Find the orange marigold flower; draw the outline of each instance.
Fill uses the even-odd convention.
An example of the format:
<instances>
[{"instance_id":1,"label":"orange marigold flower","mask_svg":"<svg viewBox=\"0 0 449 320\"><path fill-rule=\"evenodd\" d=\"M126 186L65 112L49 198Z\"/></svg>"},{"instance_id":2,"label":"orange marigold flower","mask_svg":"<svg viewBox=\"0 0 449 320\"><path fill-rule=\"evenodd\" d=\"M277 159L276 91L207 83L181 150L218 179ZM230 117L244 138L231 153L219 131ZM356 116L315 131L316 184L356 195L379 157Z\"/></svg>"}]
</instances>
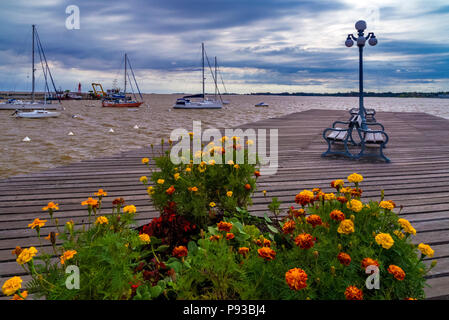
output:
<instances>
[{"instance_id":1,"label":"orange marigold flower","mask_svg":"<svg viewBox=\"0 0 449 320\"><path fill-rule=\"evenodd\" d=\"M355 286L351 286L353 285L346 287L345 293L344 293L347 300L363 300L363 292Z\"/></svg>"},{"instance_id":2,"label":"orange marigold flower","mask_svg":"<svg viewBox=\"0 0 449 320\"><path fill-rule=\"evenodd\" d=\"M320 216L316 215L312 214L314 215L311 215L306 218L306 222L310 224L315 228L318 225L322 225L322 221Z\"/></svg>"},{"instance_id":3,"label":"orange marigold flower","mask_svg":"<svg viewBox=\"0 0 449 320\"><path fill-rule=\"evenodd\" d=\"M238 253L244 256L245 258L246 256L249 252L249 248L247 247L241 247L238 249Z\"/></svg>"},{"instance_id":4,"label":"orange marigold flower","mask_svg":"<svg viewBox=\"0 0 449 320\"><path fill-rule=\"evenodd\" d=\"M194 186L195 187L189 187L188 190L192 192L197 192L198 190L198 188Z\"/></svg>"},{"instance_id":5,"label":"orange marigold flower","mask_svg":"<svg viewBox=\"0 0 449 320\"><path fill-rule=\"evenodd\" d=\"M235 239L233 238L235 237L233 233L227 233L226 235L226 239L229 240Z\"/></svg>"},{"instance_id":6,"label":"orange marigold flower","mask_svg":"<svg viewBox=\"0 0 449 320\"><path fill-rule=\"evenodd\" d=\"M188 251L186 247L184 246L178 246L173 249L172 255L179 258L184 257L188 255Z\"/></svg>"},{"instance_id":7,"label":"orange marigold flower","mask_svg":"<svg viewBox=\"0 0 449 320\"><path fill-rule=\"evenodd\" d=\"M23 250L20 246L16 246L16 248L12 251L12 255L14 255L19 256L20 254Z\"/></svg>"},{"instance_id":8,"label":"orange marigold flower","mask_svg":"<svg viewBox=\"0 0 449 320\"><path fill-rule=\"evenodd\" d=\"M314 245L314 240L311 234L303 233L297 236L294 241L295 241L296 245L300 247L302 249L309 249L313 247Z\"/></svg>"},{"instance_id":9,"label":"orange marigold flower","mask_svg":"<svg viewBox=\"0 0 449 320\"><path fill-rule=\"evenodd\" d=\"M418 300L415 298L409 297L405 297L407 298L404 298L404 300Z\"/></svg>"},{"instance_id":10,"label":"orange marigold flower","mask_svg":"<svg viewBox=\"0 0 449 320\"><path fill-rule=\"evenodd\" d=\"M260 171L256 171L258 170L254 171L254 175L257 177L261 176L260 175Z\"/></svg>"},{"instance_id":11,"label":"orange marigold flower","mask_svg":"<svg viewBox=\"0 0 449 320\"><path fill-rule=\"evenodd\" d=\"M330 185L333 188L337 189L337 192L342 186L343 188L344 182L343 180L333 180Z\"/></svg>"},{"instance_id":12,"label":"orange marigold flower","mask_svg":"<svg viewBox=\"0 0 449 320\"><path fill-rule=\"evenodd\" d=\"M276 255L276 252L270 248L268 247L263 247L259 249L258 248L258 252L259 256L263 258L268 261L274 259Z\"/></svg>"},{"instance_id":13,"label":"orange marigold flower","mask_svg":"<svg viewBox=\"0 0 449 320\"><path fill-rule=\"evenodd\" d=\"M322 189L320 188L313 188L312 191L314 193L321 193L322 191Z\"/></svg>"},{"instance_id":14,"label":"orange marigold flower","mask_svg":"<svg viewBox=\"0 0 449 320\"><path fill-rule=\"evenodd\" d=\"M264 238L263 241L263 246L266 247L271 247L271 241L267 239Z\"/></svg>"},{"instance_id":15,"label":"orange marigold flower","mask_svg":"<svg viewBox=\"0 0 449 320\"><path fill-rule=\"evenodd\" d=\"M367 257L362 260L361 265L362 269L364 269L365 270L368 266L373 265L377 266L378 268L379 266L379 265L378 261Z\"/></svg>"},{"instance_id":16,"label":"orange marigold flower","mask_svg":"<svg viewBox=\"0 0 449 320\"><path fill-rule=\"evenodd\" d=\"M342 265L348 266L350 264L351 260L351 258L349 254L342 252L340 252L337 257L337 258Z\"/></svg>"},{"instance_id":17,"label":"orange marigold flower","mask_svg":"<svg viewBox=\"0 0 449 320\"><path fill-rule=\"evenodd\" d=\"M249 184L245 184L244 188L247 190L251 190L251 185Z\"/></svg>"},{"instance_id":18,"label":"orange marigold flower","mask_svg":"<svg viewBox=\"0 0 449 320\"><path fill-rule=\"evenodd\" d=\"M62 253L64 254L60 257L60 262L63 266L64 265L66 261L72 259L77 252L76 250L68 250Z\"/></svg>"},{"instance_id":19,"label":"orange marigold flower","mask_svg":"<svg viewBox=\"0 0 449 320\"><path fill-rule=\"evenodd\" d=\"M97 193L94 194L94 195L99 197L102 196L100 197L104 196L107 196L107 192L102 189L99 189Z\"/></svg>"},{"instance_id":20,"label":"orange marigold flower","mask_svg":"<svg viewBox=\"0 0 449 320\"><path fill-rule=\"evenodd\" d=\"M293 268L286 272L285 277L287 283L291 290L299 290L303 289L307 287L307 281L308 277L306 272L302 269L298 268Z\"/></svg>"},{"instance_id":21,"label":"orange marigold flower","mask_svg":"<svg viewBox=\"0 0 449 320\"><path fill-rule=\"evenodd\" d=\"M14 294L13 298L11 299L14 300L22 300L26 299L28 295L28 291L24 290L26 291L21 292L20 297L18 294Z\"/></svg>"},{"instance_id":22,"label":"orange marigold flower","mask_svg":"<svg viewBox=\"0 0 449 320\"><path fill-rule=\"evenodd\" d=\"M398 266L394 265L390 265L388 268L388 272L393 275L396 279L400 281L404 280L404 279L406 275L402 268L401 268Z\"/></svg>"},{"instance_id":23,"label":"orange marigold flower","mask_svg":"<svg viewBox=\"0 0 449 320\"><path fill-rule=\"evenodd\" d=\"M30 224L28 224L28 228L29 226L32 230L33 229L37 227L38 228L42 228L45 224L48 221L46 220L41 220L38 218L37 218Z\"/></svg>"},{"instance_id":24,"label":"orange marigold flower","mask_svg":"<svg viewBox=\"0 0 449 320\"><path fill-rule=\"evenodd\" d=\"M314 199L314 195L312 191L307 190L303 190L295 196L295 201L296 203L302 205L300 206L304 206L310 203L313 203Z\"/></svg>"},{"instance_id":25,"label":"orange marigold flower","mask_svg":"<svg viewBox=\"0 0 449 320\"><path fill-rule=\"evenodd\" d=\"M292 234L295 229L295 222L292 220L290 220L285 222L282 228L283 233L288 234Z\"/></svg>"},{"instance_id":26,"label":"orange marigold flower","mask_svg":"<svg viewBox=\"0 0 449 320\"><path fill-rule=\"evenodd\" d=\"M344 220L345 220L345 216L343 212L339 210L333 210L330 214L330 218L335 221L340 222Z\"/></svg>"},{"instance_id":27,"label":"orange marigold flower","mask_svg":"<svg viewBox=\"0 0 449 320\"><path fill-rule=\"evenodd\" d=\"M54 211L59 210L59 206L58 204L53 202L49 202L46 206L42 208L43 211L47 211L51 210Z\"/></svg>"},{"instance_id":28,"label":"orange marigold flower","mask_svg":"<svg viewBox=\"0 0 449 320\"><path fill-rule=\"evenodd\" d=\"M228 232L232 231L231 230L233 225L231 224L233 223L229 223L227 222L222 221L217 224L218 230Z\"/></svg>"},{"instance_id":29,"label":"orange marigold flower","mask_svg":"<svg viewBox=\"0 0 449 320\"><path fill-rule=\"evenodd\" d=\"M341 203L343 204L347 202L348 201L346 197L342 196L340 196L336 198L338 199L337 200Z\"/></svg>"},{"instance_id":30,"label":"orange marigold flower","mask_svg":"<svg viewBox=\"0 0 449 320\"><path fill-rule=\"evenodd\" d=\"M166 194L171 195L175 192L175 189L173 185L172 185L166 190Z\"/></svg>"},{"instance_id":31,"label":"orange marigold flower","mask_svg":"<svg viewBox=\"0 0 449 320\"><path fill-rule=\"evenodd\" d=\"M209 240L212 241L217 241L222 237L219 235L211 235L213 236L209 237Z\"/></svg>"},{"instance_id":32,"label":"orange marigold flower","mask_svg":"<svg viewBox=\"0 0 449 320\"><path fill-rule=\"evenodd\" d=\"M90 197L89 198L81 203L82 206L87 205L92 207L97 205L98 203L98 201Z\"/></svg>"},{"instance_id":33,"label":"orange marigold flower","mask_svg":"<svg viewBox=\"0 0 449 320\"><path fill-rule=\"evenodd\" d=\"M300 208L302 209L293 209L292 212L293 216L297 218L301 216L305 216L306 213L304 209Z\"/></svg>"}]
</instances>

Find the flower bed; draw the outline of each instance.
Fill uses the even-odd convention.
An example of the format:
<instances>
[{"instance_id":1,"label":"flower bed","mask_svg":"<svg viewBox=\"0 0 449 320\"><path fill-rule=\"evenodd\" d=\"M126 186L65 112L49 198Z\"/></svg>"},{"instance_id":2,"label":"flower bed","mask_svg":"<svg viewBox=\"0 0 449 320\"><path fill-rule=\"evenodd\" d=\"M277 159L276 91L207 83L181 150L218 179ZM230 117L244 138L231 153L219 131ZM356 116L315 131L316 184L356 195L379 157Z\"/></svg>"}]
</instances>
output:
<instances>
[{"instance_id":1,"label":"flower bed","mask_svg":"<svg viewBox=\"0 0 449 320\"><path fill-rule=\"evenodd\" d=\"M13 252L19 264L34 278L24 289L21 277L11 277L2 286L3 293L18 300L23 299L30 293L50 299L346 299L350 300L373 299L424 299L425 274L430 270L423 263L424 256L433 257L434 251L425 244L414 245L410 240L417 232L410 223L396 214L396 204L385 199L381 191L379 201L363 202L361 185L363 177L357 173L347 177L348 182L336 180L329 183L335 192L324 193L321 189L303 190L291 198L297 203L282 215L279 201L274 197L268 207L271 216L255 217L247 212L259 173L255 165L219 164L203 161L197 164L173 166L167 152L151 158L161 171L152 171L150 178L145 176L140 179L161 216L136 230L132 227L138 209L119 198L114 200L112 213L104 214L102 208L103 197L108 195L103 189L82 203L88 212L88 223L80 227L71 222L59 227L55 214L60 214L58 204L51 202L43 208L51 221L37 219L28 226L36 230L40 241L48 241L52 244L52 253L39 252L33 247L23 249L18 247ZM68 267L79 267L79 285L68 289L66 272ZM54 223L57 232L52 232L43 240L40 230L47 223ZM150 160L144 157L141 162L148 166ZM212 146L211 151L222 150ZM147 185L151 180L155 186Z\"/></svg>"}]
</instances>

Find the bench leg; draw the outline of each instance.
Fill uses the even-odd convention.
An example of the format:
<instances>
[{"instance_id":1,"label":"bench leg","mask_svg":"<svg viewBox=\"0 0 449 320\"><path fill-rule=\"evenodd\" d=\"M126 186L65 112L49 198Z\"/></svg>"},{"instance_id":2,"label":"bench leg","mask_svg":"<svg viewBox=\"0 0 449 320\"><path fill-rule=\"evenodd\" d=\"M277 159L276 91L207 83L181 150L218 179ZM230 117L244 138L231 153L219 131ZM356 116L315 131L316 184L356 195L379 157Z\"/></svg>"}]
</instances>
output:
<instances>
[{"instance_id":1,"label":"bench leg","mask_svg":"<svg viewBox=\"0 0 449 320\"><path fill-rule=\"evenodd\" d=\"M390 163L392 161L387 157L385 156L383 152L383 147L385 147L381 144L379 148L379 155L373 154L366 154L365 151L366 148L364 143L362 142L361 146L361 150L359 154L355 156L356 159L360 159L362 157L366 156L370 156L377 157L383 159L386 163Z\"/></svg>"},{"instance_id":2,"label":"bench leg","mask_svg":"<svg viewBox=\"0 0 449 320\"><path fill-rule=\"evenodd\" d=\"M322 153L322 155L320 156L324 157L328 155L343 155L349 157L350 159L354 159L354 155L353 155L349 152L347 140L345 141L344 142L344 152L342 151L333 151L331 150L332 146L334 143L335 142L327 139L325 139L328 144L328 148L326 152Z\"/></svg>"}]
</instances>

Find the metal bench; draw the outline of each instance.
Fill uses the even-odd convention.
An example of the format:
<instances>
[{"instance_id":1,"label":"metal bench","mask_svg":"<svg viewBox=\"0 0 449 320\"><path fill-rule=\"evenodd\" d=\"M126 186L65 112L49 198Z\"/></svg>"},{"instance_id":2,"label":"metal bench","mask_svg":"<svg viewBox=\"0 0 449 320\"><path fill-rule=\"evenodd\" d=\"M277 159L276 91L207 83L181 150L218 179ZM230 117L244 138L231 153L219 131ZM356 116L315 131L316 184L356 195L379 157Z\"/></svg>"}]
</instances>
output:
<instances>
[{"instance_id":1,"label":"metal bench","mask_svg":"<svg viewBox=\"0 0 449 320\"><path fill-rule=\"evenodd\" d=\"M343 155L348 157L352 159L356 159L357 155L353 155L349 150L349 144L353 145L357 145L352 136L352 132L355 127L360 125L361 121L361 117L357 115L351 117L350 121L336 121L333 123L331 128L328 128L323 131L323 137L328 144L328 150L322 154L322 158L328 155ZM332 150L332 146L337 143L338 144L343 144L344 151L336 150Z\"/></svg>"},{"instance_id":2,"label":"metal bench","mask_svg":"<svg viewBox=\"0 0 449 320\"><path fill-rule=\"evenodd\" d=\"M376 112L374 109L365 109L365 118L367 122L376 122L375 116ZM349 113L352 115L358 115L359 113L359 109L357 108L353 108L349 110Z\"/></svg>"},{"instance_id":3,"label":"metal bench","mask_svg":"<svg viewBox=\"0 0 449 320\"><path fill-rule=\"evenodd\" d=\"M387 162L387 164L391 160L383 154L383 150L386 146L389 140L389 137L385 130L383 125L379 123L366 123L367 128L365 129L357 126L357 130L360 140L359 144L361 148L360 153L354 157L357 159L364 157L379 157ZM379 152L370 153L366 152L368 147L370 149L374 148L378 148ZM374 130L369 127L379 127L379 130Z\"/></svg>"}]
</instances>

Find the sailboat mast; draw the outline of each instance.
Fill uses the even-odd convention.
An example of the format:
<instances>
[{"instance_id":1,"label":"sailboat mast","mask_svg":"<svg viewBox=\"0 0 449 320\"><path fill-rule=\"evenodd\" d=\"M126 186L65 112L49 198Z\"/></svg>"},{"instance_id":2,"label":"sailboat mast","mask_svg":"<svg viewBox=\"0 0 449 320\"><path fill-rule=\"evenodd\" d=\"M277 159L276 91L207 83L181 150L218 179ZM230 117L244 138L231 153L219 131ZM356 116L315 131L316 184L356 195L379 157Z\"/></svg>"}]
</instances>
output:
<instances>
[{"instance_id":1,"label":"sailboat mast","mask_svg":"<svg viewBox=\"0 0 449 320\"><path fill-rule=\"evenodd\" d=\"M32 102L34 102L35 98L35 54L34 50L35 44L35 25L32 25Z\"/></svg>"},{"instance_id":2,"label":"sailboat mast","mask_svg":"<svg viewBox=\"0 0 449 320\"><path fill-rule=\"evenodd\" d=\"M126 99L126 95L127 79L127 55L125 52L125 66L124 81L124 91L125 97Z\"/></svg>"},{"instance_id":3,"label":"sailboat mast","mask_svg":"<svg viewBox=\"0 0 449 320\"><path fill-rule=\"evenodd\" d=\"M215 80L214 78L215 86L215 101L217 97L217 57L215 56Z\"/></svg>"},{"instance_id":4,"label":"sailboat mast","mask_svg":"<svg viewBox=\"0 0 449 320\"><path fill-rule=\"evenodd\" d=\"M204 43L202 43L202 87L203 99L204 102L205 98L205 82L204 65L205 64L204 57Z\"/></svg>"}]
</instances>

